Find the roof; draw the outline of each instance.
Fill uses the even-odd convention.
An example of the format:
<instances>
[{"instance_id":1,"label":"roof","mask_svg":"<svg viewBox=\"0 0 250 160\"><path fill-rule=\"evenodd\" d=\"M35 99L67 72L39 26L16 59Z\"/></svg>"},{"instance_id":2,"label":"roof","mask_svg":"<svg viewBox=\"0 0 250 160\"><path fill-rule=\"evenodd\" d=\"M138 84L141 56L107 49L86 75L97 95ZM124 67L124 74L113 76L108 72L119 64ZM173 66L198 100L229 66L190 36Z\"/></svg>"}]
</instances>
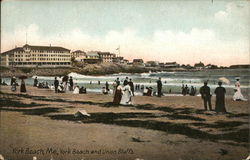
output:
<instances>
[{"instance_id":1,"label":"roof","mask_svg":"<svg viewBox=\"0 0 250 160\"><path fill-rule=\"evenodd\" d=\"M98 52L94 51L89 51L91 52L87 52L86 55L89 56L99 56Z\"/></svg>"},{"instance_id":2,"label":"roof","mask_svg":"<svg viewBox=\"0 0 250 160\"><path fill-rule=\"evenodd\" d=\"M17 47L15 48L2 53L3 54L7 54L11 52L22 51L24 51L24 48L27 47L31 49L32 50L42 50L53 51L57 50L55 51L69 51L71 50L62 47L54 46L32 46L27 44L22 47Z\"/></svg>"},{"instance_id":3,"label":"roof","mask_svg":"<svg viewBox=\"0 0 250 160\"><path fill-rule=\"evenodd\" d=\"M8 51L7 51L0 54L7 54L11 52L20 51L24 51L22 47L19 47L12 49Z\"/></svg>"},{"instance_id":4,"label":"roof","mask_svg":"<svg viewBox=\"0 0 250 160\"><path fill-rule=\"evenodd\" d=\"M81 50L77 50L73 52L71 53L85 53L85 52Z\"/></svg>"},{"instance_id":5,"label":"roof","mask_svg":"<svg viewBox=\"0 0 250 160\"><path fill-rule=\"evenodd\" d=\"M59 51L69 51L71 50L62 47L56 46L32 46L27 44L23 46L23 48L28 47L32 49L30 50L49 50L49 51L53 50L54 52L54 50Z\"/></svg>"}]
</instances>

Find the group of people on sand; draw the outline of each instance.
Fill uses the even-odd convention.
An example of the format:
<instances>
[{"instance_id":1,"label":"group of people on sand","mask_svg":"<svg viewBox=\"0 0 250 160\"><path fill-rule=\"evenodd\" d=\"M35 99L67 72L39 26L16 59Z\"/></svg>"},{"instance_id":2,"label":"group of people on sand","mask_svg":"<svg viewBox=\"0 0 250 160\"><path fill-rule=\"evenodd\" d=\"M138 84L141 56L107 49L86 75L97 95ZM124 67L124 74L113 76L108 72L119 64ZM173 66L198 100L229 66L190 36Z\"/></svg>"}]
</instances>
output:
<instances>
[{"instance_id":1,"label":"group of people on sand","mask_svg":"<svg viewBox=\"0 0 250 160\"><path fill-rule=\"evenodd\" d=\"M193 96L195 96L197 91L196 88L197 87L191 86L190 90L189 87L186 85L182 84L182 95L184 96L188 95Z\"/></svg>"},{"instance_id":2,"label":"group of people on sand","mask_svg":"<svg viewBox=\"0 0 250 160\"><path fill-rule=\"evenodd\" d=\"M128 77L126 77L122 85L119 78L117 78L113 84L113 94L114 92L113 104L116 105L122 104L123 105L132 105L132 98L134 95L134 85L132 81L132 79L128 79Z\"/></svg>"},{"instance_id":3,"label":"group of people on sand","mask_svg":"<svg viewBox=\"0 0 250 160\"><path fill-rule=\"evenodd\" d=\"M54 85L49 88L56 90L55 91L55 93L64 93L68 91L70 91L74 94L85 94L87 93L86 88L82 86L83 87L79 87L76 83L75 86L73 80L72 76L64 75L66 76L63 76L62 80L60 83L57 77L55 77L54 81Z\"/></svg>"},{"instance_id":4,"label":"group of people on sand","mask_svg":"<svg viewBox=\"0 0 250 160\"><path fill-rule=\"evenodd\" d=\"M19 83L18 85L17 80L15 76L11 77L11 82L10 83L11 87L11 91L15 92L17 90L17 86L19 86ZM28 90L26 90L26 85L24 79L25 78L20 77L21 81L20 90L20 92L24 93Z\"/></svg>"},{"instance_id":5,"label":"group of people on sand","mask_svg":"<svg viewBox=\"0 0 250 160\"><path fill-rule=\"evenodd\" d=\"M223 86L222 88L222 81L219 81L218 84L219 86L215 89L214 94L215 92L216 98L215 109L214 109L217 113L220 112L225 113L226 111L225 102L225 98L226 90ZM210 111L214 110L212 108L211 99L212 95L210 91L210 87L207 85L208 83L209 82L205 81L203 86L200 89L200 93L203 100L204 105L204 109L207 110L208 110L208 107ZM240 85L239 78L236 78L235 89L234 88L235 92L233 98L234 101L248 101L243 96L240 89Z\"/></svg>"}]
</instances>

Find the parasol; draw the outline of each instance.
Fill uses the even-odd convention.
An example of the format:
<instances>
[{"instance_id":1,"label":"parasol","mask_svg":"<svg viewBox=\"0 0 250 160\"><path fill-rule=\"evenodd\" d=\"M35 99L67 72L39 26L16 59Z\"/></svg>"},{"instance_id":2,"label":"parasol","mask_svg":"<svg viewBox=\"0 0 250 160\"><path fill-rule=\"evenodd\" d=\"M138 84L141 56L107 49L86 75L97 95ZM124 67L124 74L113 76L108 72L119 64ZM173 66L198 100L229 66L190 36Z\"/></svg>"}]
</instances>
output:
<instances>
[{"instance_id":1,"label":"parasol","mask_svg":"<svg viewBox=\"0 0 250 160\"><path fill-rule=\"evenodd\" d=\"M223 77L219 78L218 80L226 84L230 84L230 82L227 78Z\"/></svg>"},{"instance_id":2,"label":"parasol","mask_svg":"<svg viewBox=\"0 0 250 160\"><path fill-rule=\"evenodd\" d=\"M29 77L25 76L19 76L19 79L27 79Z\"/></svg>"}]
</instances>

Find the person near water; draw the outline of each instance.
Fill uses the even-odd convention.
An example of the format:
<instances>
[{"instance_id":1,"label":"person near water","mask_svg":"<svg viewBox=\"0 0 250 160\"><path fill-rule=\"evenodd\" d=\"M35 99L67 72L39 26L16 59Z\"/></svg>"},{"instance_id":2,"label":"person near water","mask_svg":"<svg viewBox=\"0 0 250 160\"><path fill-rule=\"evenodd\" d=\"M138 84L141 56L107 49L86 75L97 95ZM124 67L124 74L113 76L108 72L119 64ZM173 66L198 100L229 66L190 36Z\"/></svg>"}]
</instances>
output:
<instances>
[{"instance_id":1,"label":"person near water","mask_svg":"<svg viewBox=\"0 0 250 160\"><path fill-rule=\"evenodd\" d=\"M124 87L126 83L127 85L128 83L128 78L127 76L123 83Z\"/></svg>"},{"instance_id":2,"label":"person near water","mask_svg":"<svg viewBox=\"0 0 250 160\"><path fill-rule=\"evenodd\" d=\"M129 78L129 82L128 83L130 87L133 97L134 95L134 85L131 78L130 80Z\"/></svg>"},{"instance_id":3,"label":"person near water","mask_svg":"<svg viewBox=\"0 0 250 160\"><path fill-rule=\"evenodd\" d=\"M57 77L55 77L54 83L55 93L59 93L58 92L59 80L58 82Z\"/></svg>"},{"instance_id":4,"label":"person near water","mask_svg":"<svg viewBox=\"0 0 250 160\"><path fill-rule=\"evenodd\" d=\"M104 88L103 86L102 91L103 94L108 94L108 92L105 86Z\"/></svg>"},{"instance_id":5,"label":"person near water","mask_svg":"<svg viewBox=\"0 0 250 160\"><path fill-rule=\"evenodd\" d=\"M16 82L16 77L14 75L11 79L11 85L10 83L11 87L13 83Z\"/></svg>"},{"instance_id":6,"label":"person near water","mask_svg":"<svg viewBox=\"0 0 250 160\"><path fill-rule=\"evenodd\" d=\"M185 96L186 94L185 87L183 83L182 85L182 95Z\"/></svg>"},{"instance_id":7,"label":"person near water","mask_svg":"<svg viewBox=\"0 0 250 160\"><path fill-rule=\"evenodd\" d=\"M105 87L108 92L109 90L109 84L106 80Z\"/></svg>"},{"instance_id":8,"label":"person near water","mask_svg":"<svg viewBox=\"0 0 250 160\"><path fill-rule=\"evenodd\" d=\"M120 82L119 77L118 77L115 82L116 82L116 86L117 88L120 84Z\"/></svg>"},{"instance_id":9,"label":"person near water","mask_svg":"<svg viewBox=\"0 0 250 160\"><path fill-rule=\"evenodd\" d=\"M242 93L241 92L239 79L240 81L240 79L238 76L236 79L235 88L235 92L233 98L234 101L242 101L240 100L245 101L247 101L247 99L243 97Z\"/></svg>"},{"instance_id":10,"label":"person near water","mask_svg":"<svg viewBox=\"0 0 250 160\"><path fill-rule=\"evenodd\" d=\"M38 83L38 81L37 77L35 77L33 87L37 87Z\"/></svg>"},{"instance_id":11,"label":"person near water","mask_svg":"<svg viewBox=\"0 0 250 160\"><path fill-rule=\"evenodd\" d=\"M73 91L73 88L74 84L72 76L70 76L69 81L70 88L68 89L71 91ZM79 88L79 87L78 86L78 88Z\"/></svg>"},{"instance_id":12,"label":"person near water","mask_svg":"<svg viewBox=\"0 0 250 160\"><path fill-rule=\"evenodd\" d=\"M223 86L222 88L222 83L223 82L219 81L218 84L220 86L215 89L216 99L215 111L218 112L226 112L225 103L225 96L226 90Z\"/></svg>"},{"instance_id":13,"label":"person near water","mask_svg":"<svg viewBox=\"0 0 250 160\"><path fill-rule=\"evenodd\" d=\"M120 104L125 105L131 105L132 103L132 92L130 87L127 81L126 83L125 81L124 86L122 89L122 97L120 103Z\"/></svg>"},{"instance_id":14,"label":"person near water","mask_svg":"<svg viewBox=\"0 0 250 160\"><path fill-rule=\"evenodd\" d=\"M157 87L158 95L156 96L161 97L162 95L162 86L161 77L159 77L159 79L157 81Z\"/></svg>"},{"instance_id":15,"label":"person near water","mask_svg":"<svg viewBox=\"0 0 250 160\"><path fill-rule=\"evenodd\" d=\"M20 92L26 92L26 87L24 79L21 80Z\"/></svg>"},{"instance_id":16,"label":"person near water","mask_svg":"<svg viewBox=\"0 0 250 160\"><path fill-rule=\"evenodd\" d=\"M212 109L211 101L211 97L212 95L210 93L210 87L207 86L207 83L209 82L205 81L204 84L205 85L200 88L200 93L204 103L204 107L206 111L207 109L207 103L209 107L210 112Z\"/></svg>"}]
</instances>

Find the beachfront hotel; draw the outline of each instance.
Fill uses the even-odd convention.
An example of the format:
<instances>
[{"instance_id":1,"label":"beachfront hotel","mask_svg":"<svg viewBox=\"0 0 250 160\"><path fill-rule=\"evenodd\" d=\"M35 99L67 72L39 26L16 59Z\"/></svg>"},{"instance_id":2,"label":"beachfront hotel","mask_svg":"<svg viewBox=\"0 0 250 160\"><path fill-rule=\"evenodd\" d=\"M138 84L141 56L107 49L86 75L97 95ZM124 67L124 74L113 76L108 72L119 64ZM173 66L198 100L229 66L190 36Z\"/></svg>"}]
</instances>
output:
<instances>
[{"instance_id":1,"label":"beachfront hotel","mask_svg":"<svg viewBox=\"0 0 250 160\"><path fill-rule=\"evenodd\" d=\"M8 51L1 53L1 66L10 67L70 67L71 65L71 55L70 50L62 47L54 46L34 46L26 44L22 47L17 47Z\"/></svg>"}]
</instances>

